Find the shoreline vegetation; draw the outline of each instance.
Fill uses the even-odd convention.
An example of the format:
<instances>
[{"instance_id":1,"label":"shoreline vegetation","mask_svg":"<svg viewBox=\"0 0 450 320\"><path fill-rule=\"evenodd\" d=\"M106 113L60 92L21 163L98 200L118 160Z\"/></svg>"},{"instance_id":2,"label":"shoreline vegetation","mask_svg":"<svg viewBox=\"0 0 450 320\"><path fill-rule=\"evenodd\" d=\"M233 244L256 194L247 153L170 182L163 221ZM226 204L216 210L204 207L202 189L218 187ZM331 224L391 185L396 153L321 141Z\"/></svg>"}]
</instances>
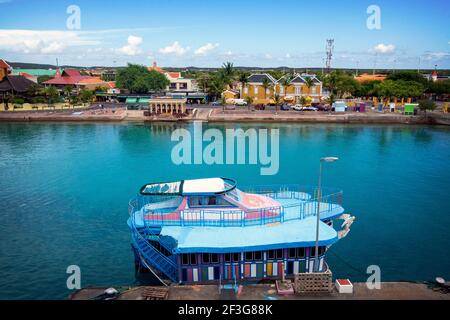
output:
<instances>
[{"instance_id":1,"label":"shoreline vegetation","mask_svg":"<svg viewBox=\"0 0 450 320\"><path fill-rule=\"evenodd\" d=\"M446 125L450 125L450 114L435 112L428 112L427 114L413 115L406 115L394 113L387 113L367 112L363 113L353 112L348 112L340 114L334 113L316 112L280 111L275 113L270 111L227 110L203 108L195 110L186 117L182 118L173 117L169 115L157 116L146 116L143 111L130 111L120 107L118 108L106 108L101 110L89 109L82 109L43 111L28 111L0 112L0 122L105 122L190 122L194 121L215 122L227 122L231 123L244 122L267 123L324 123L375 124Z\"/></svg>"}]
</instances>

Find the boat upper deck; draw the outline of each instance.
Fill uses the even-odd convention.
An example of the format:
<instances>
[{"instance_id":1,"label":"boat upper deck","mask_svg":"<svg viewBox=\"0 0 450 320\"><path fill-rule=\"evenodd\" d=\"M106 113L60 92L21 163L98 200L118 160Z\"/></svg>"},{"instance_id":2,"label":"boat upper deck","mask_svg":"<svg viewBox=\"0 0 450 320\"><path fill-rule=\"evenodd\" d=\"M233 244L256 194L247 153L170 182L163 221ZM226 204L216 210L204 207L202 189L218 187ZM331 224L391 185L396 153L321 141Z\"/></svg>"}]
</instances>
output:
<instances>
[{"instance_id":1,"label":"boat upper deck","mask_svg":"<svg viewBox=\"0 0 450 320\"><path fill-rule=\"evenodd\" d=\"M177 245L175 249L175 253L220 253L234 251L252 251L276 249L281 248L312 247L315 245L316 227L316 219L313 217L309 217L302 220L292 220L287 222L264 226L259 225L246 228L245 232L239 227L231 227L223 228L190 226L192 227L168 226L162 227L161 232L161 236L168 236L177 240ZM338 239L337 233L333 228L322 222L319 223L319 246L327 246L335 243Z\"/></svg>"},{"instance_id":2,"label":"boat upper deck","mask_svg":"<svg viewBox=\"0 0 450 320\"><path fill-rule=\"evenodd\" d=\"M129 212L136 227L181 226L224 227L242 227L286 222L292 220L300 220L316 215L319 210L321 220L332 219L344 213L342 205L342 191L324 189L320 201L314 196L317 194L315 188L293 185L248 187L243 189L247 195L257 194L267 199L273 199L270 206L249 208L242 207L224 208L216 207L212 208L206 207L191 208L187 206L180 210L178 205L180 201L188 201L180 195L172 195L178 200L166 195L154 197L140 196L130 201ZM242 201L244 194L236 189L232 193L242 194L237 197Z\"/></svg>"}]
</instances>

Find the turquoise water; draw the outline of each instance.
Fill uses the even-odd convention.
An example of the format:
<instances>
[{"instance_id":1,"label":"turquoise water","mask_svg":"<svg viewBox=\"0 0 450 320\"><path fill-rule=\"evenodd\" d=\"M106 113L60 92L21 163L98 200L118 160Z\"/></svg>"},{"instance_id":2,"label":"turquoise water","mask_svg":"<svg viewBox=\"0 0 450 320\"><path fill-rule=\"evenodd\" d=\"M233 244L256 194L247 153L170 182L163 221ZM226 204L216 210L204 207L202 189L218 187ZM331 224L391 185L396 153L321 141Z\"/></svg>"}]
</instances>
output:
<instances>
[{"instance_id":1,"label":"turquoise water","mask_svg":"<svg viewBox=\"0 0 450 320\"><path fill-rule=\"evenodd\" d=\"M258 128L280 128L280 166L278 174L271 176L260 176L260 165L174 165L169 155L173 146L169 135L177 127L172 124L145 125L141 124L0 123L0 299L32 299L65 298L70 292L66 287L66 267L73 264L80 266L82 286L102 286L132 284L143 280L135 278L133 254L130 249L130 239L126 224L128 200L137 193L139 187L147 182L213 176L225 176L236 179L241 184L297 183L307 185L317 184L318 160L323 155L339 156L340 160L324 167L323 184L344 189L344 207L357 218L348 236L331 248L328 261L335 275L349 277L354 280L364 280L367 265L380 265L382 280L430 280L438 275L450 279L450 212L448 205L450 186L450 130L444 127L274 124L257 126ZM223 131L227 127L250 127L250 125L209 125ZM192 130L192 124L184 124L185 128Z\"/></svg>"}]
</instances>

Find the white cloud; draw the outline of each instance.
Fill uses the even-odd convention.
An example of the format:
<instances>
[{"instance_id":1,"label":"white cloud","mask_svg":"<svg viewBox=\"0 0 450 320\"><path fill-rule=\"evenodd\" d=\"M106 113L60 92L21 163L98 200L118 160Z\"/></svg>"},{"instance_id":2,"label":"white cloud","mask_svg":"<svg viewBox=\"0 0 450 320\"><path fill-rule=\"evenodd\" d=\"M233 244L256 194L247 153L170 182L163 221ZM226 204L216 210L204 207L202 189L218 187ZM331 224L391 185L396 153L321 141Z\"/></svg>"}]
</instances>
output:
<instances>
[{"instance_id":1,"label":"white cloud","mask_svg":"<svg viewBox=\"0 0 450 320\"><path fill-rule=\"evenodd\" d=\"M232 56L233 54L233 52L232 51L228 51L223 54L226 56Z\"/></svg>"},{"instance_id":2,"label":"white cloud","mask_svg":"<svg viewBox=\"0 0 450 320\"><path fill-rule=\"evenodd\" d=\"M203 46L202 46L195 50L194 54L197 55L204 56L208 54L211 51L218 47L219 45L218 43L212 44L213 43L208 43Z\"/></svg>"},{"instance_id":3,"label":"white cloud","mask_svg":"<svg viewBox=\"0 0 450 320\"><path fill-rule=\"evenodd\" d=\"M380 43L370 50L376 53L383 54L391 53L395 51L395 45L391 44L386 44Z\"/></svg>"},{"instance_id":4,"label":"white cloud","mask_svg":"<svg viewBox=\"0 0 450 320\"><path fill-rule=\"evenodd\" d=\"M425 60L439 60L446 59L450 58L450 53L448 52L426 52L423 56Z\"/></svg>"},{"instance_id":5,"label":"white cloud","mask_svg":"<svg viewBox=\"0 0 450 320\"><path fill-rule=\"evenodd\" d=\"M285 58L290 59L291 57L291 56L288 52L285 56Z\"/></svg>"},{"instance_id":6,"label":"white cloud","mask_svg":"<svg viewBox=\"0 0 450 320\"><path fill-rule=\"evenodd\" d=\"M180 56L186 53L190 48L188 47L184 48L180 45L178 41L175 41L173 44L163 48L159 49L159 52L163 54L172 55L176 55Z\"/></svg>"},{"instance_id":7,"label":"white cloud","mask_svg":"<svg viewBox=\"0 0 450 320\"><path fill-rule=\"evenodd\" d=\"M122 53L126 55L133 56L140 54L144 51L138 46L141 45L143 41L143 38L141 37L130 35L127 40L127 45L123 46L123 47L118 49L118 52Z\"/></svg>"},{"instance_id":8,"label":"white cloud","mask_svg":"<svg viewBox=\"0 0 450 320\"><path fill-rule=\"evenodd\" d=\"M265 54L264 57L266 59L272 59L272 56L269 54Z\"/></svg>"},{"instance_id":9,"label":"white cloud","mask_svg":"<svg viewBox=\"0 0 450 320\"><path fill-rule=\"evenodd\" d=\"M98 41L89 37L85 34L75 31L57 31L47 30L49 31L33 30L7 29L0 29L0 50L8 52L16 52L28 54L45 54L60 53L69 47L91 45L98 44Z\"/></svg>"}]
</instances>

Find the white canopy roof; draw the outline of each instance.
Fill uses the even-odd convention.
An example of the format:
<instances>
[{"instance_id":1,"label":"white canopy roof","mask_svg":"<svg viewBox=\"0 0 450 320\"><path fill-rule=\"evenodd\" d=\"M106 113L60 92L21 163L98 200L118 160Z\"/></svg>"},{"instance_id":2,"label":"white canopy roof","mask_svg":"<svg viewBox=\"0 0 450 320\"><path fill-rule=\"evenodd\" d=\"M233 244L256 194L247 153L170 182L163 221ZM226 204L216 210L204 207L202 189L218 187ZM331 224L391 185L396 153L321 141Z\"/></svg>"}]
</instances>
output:
<instances>
[{"instance_id":1,"label":"white canopy roof","mask_svg":"<svg viewBox=\"0 0 450 320\"><path fill-rule=\"evenodd\" d=\"M183 194L189 194L210 193L216 193L225 191L225 181L221 178L206 178L203 179L184 180L182 191L183 191Z\"/></svg>"},{"instance_id":2,"label":"white canopy roof","mask_svg":"<svg viewBox=\"0 0 450 320\"><path fill-rule=\"evenodd\" d=\"M181 195L204 194L211 194L222 193L232 189L235 187L235 181L227 178L206 178L202 179L198 179L184 180L172 182L164 182L152 183L145 185L141 188L141 194L146 195Z\"/></svg>"}]
</instances>

